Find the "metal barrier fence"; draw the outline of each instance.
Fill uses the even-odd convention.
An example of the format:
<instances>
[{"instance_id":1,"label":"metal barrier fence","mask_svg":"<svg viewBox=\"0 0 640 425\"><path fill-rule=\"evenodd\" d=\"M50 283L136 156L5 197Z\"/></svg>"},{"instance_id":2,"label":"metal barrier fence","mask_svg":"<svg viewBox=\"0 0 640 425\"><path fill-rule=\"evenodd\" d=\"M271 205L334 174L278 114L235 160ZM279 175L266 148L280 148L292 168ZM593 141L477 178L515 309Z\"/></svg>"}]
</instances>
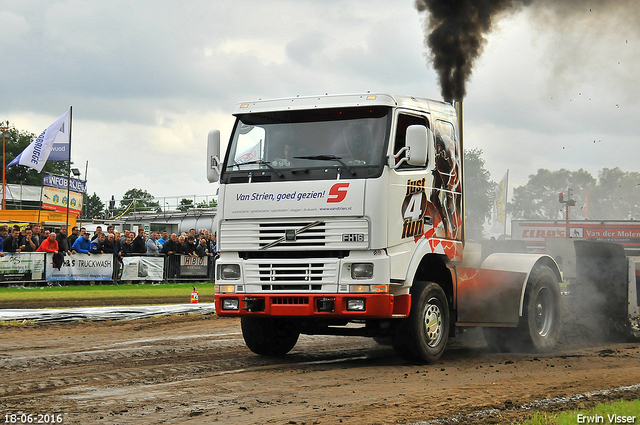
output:
<instances>
[{"instance_id":1,"label":"metal barrier fence","mask_svg":"<svg viewBox=\"0 0 640 425\"><path fill-rule=\"evenodd\" d=\"M170 255L147 255L143 254L127 256L121 259L112 254L73 254L60 257L50 253L33 252L35 253L6 253L0 260L0 285L7 286L11 284L33 284L37 285L78 282L106 283L131 282L178 282L182 281L199 282L214 282L215 260L212 256L201 257L176 254Z\"/></svg>"}]
</instances>

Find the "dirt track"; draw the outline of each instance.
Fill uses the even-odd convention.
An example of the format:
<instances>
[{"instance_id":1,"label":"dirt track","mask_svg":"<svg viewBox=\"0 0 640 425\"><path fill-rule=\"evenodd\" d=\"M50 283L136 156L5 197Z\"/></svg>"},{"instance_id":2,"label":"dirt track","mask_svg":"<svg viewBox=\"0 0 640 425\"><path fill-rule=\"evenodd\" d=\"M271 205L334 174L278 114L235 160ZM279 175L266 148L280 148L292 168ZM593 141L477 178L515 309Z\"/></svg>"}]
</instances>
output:
<instances>
[{"instance_id":1,"label":"dirt track","mask_svg":"<svg viewBox=\"0 0 640 425\"><path fill-rule=\"evenodd\" d=\"M620 343L590 346L561 345L553 355L490 354L478 333L467 335L454 343L437 365L413 365L400 360L389 347L377 345L373 340L353 337L302 337L290 355L280 359L260 358L245 349L237 319L221 319L214 316L189 315L154 318L123 322L44 324L0 328L0 422L8 414L64 413L64 424L123 423L150 424L170 423L289 424L370 424L411 423L458 417L458 423L512 423L526 418L531 411L515 408L536 401L640 384L640 343ZM640 399L640 389L591 396L568 403L554 403L540 408L547 411L589 405L604 399ZM460 416L490 410L501 410L476 416Z\"/></svg>"}]
</instances>

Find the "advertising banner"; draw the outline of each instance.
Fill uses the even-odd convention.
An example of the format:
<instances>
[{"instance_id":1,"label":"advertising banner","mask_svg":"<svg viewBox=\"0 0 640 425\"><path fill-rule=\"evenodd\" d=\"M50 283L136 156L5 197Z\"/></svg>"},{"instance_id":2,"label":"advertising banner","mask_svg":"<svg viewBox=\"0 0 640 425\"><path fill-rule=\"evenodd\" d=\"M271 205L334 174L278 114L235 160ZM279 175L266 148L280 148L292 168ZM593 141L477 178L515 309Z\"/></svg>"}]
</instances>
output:
<instances>
[{"instance_id":1,"label":"advertising banner","mask_svg":"<svg viewBox=\"0 0 640 425\"><path fill-rule=\"evenodd\" d=\"M46 281L107 281L112 280L114 261L114 256L111 254L93 254L91 255L79 253L65 256L61 269L59 270L52 265L53 259L53 254L47 252L46 259L47 274Z\"/></svg>"},{"instance_id":2,"label":"advertising banner","mask_svg":"<svg viewBox=\"0 0 640 425\"><path fill-rule=\"evenodd\" d=\"M627 249L640 250L640 223L625 221L604 221L570 220L569 225L569 237L604 242L612 242L621 244ZM524 220L512 220L512 240L524 240L529 249L543 252L546 238L566 238L566 221Z\"/></svg>"},{"instance_id":3,"label":"advertising banner","mask_svg":"<svg viewBox=\"0 0 640 425\"><path fill-rule=\"evenodd\" d=\"M55 211L66 212L67 208L67 189L63 189L54 187L44 186L42 196L42 208ZM71 191L69 194L70 198L69 211L77 215L81 213L82 209L83 195L80 193Z\"/></svg>"},{"instance_id":4,"label":"advertising banner","mask_svg":"<svg viewBox=\"0 0 640 425\"><path fill-rule=\"evenodd\" d=\"M180 261L180 276L204 276L208 275L208 265L209 257L207 256L202 257L182 255Z\"/></svg>"},{"instance_id":5,"label":"advertising banner","mask_svg":"<svg viewBox=\"0 0 640 425\"><path fill-rule=\"evenodd\" d=\"M67 189L67 185L69 180L67 177L55 175L54 174L44 173L43 176L43 185L48 186L55 187L63 189ZM86 193L86 182L79 180L75 179L71 179L70 190L75 192Z\"/></svg>"},{"instance_id":6,"label":"advertising banner","mask_svg":"<svg viewBox=\"0 0 640 425\"><path fill-rule=\"evenodd\" d=\"M364 212L364 180L331 180L327 181L298 181L280 182L276 185L269 183L235 184L226 186L224 196L224 213L226 217L243 218L303 217L320 216L361 216Z\"/></svg>"},{"instance_id":7,"label":"advertising banner","mask_svg":"<svg viewBox=\"0 0 640 425\"><path fill-rule=\"evenodd\" d=\"M140 256L142 257L124 257L123 259L121 280L126 281L163 281L164 260L164 256L150 257Z\"/></svg>"},{"instance_id":8,"label":"advertising banner","mask_svg":"<svg viewBox=\"0 0 640 425\"><path fill-rule=\"evenodd\" d=\"M45 257L44 253L5 253L4 257L0 257L0 281L31 280L40 280L44 278L44 269Z\"/></svg>"}]
</instances>

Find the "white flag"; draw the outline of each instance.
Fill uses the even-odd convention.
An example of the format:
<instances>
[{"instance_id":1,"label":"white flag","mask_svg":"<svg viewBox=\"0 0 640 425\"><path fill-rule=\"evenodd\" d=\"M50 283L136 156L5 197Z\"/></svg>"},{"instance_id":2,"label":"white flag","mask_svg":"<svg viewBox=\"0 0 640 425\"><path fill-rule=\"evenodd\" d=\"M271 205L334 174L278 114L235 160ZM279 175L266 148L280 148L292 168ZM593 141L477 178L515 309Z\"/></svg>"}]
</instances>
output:
<instances>
[{"instance_id":1,"label":"white flag","mask_svg":"<svg viewBox=\"0 0 640 425\"><path fill-rule=\"evenodd\" d=\"M508 174L508 169L502 180L494 187L494 194L492 216L492 224L491 233L505 233L506 225L506 208L507 196Z\"/></svg>"},{"instance_id":2,"label":"white flag","mask_svg":"<svg viewBox=\"0 0 640 425\"><path fill-rule=\"evenodd\" d=\"M68 161L70 156L70 137L69 133L70 123L70 114L67 114L66 120L65 120L60 129L56 134L48 160L51 161Z\"/></svg>"},{"instance_id":3,"label":"white flag","mask_svg":"<svg viewBox=\"0 0 640 425\"><path fill-rule=\"evenodd\" d=\"M63 131L67 139L66 141L67 147L65 160L68 160L69 130L69 124L70 112L68 111L58 119L45 130L33 141L28 145L26 149L22 152L7 165L7 168L15 164L26 166L34 169L40 173L46 162L49 158L54 142L60 141L59 134Z\"/></svg>"}]
</instances>

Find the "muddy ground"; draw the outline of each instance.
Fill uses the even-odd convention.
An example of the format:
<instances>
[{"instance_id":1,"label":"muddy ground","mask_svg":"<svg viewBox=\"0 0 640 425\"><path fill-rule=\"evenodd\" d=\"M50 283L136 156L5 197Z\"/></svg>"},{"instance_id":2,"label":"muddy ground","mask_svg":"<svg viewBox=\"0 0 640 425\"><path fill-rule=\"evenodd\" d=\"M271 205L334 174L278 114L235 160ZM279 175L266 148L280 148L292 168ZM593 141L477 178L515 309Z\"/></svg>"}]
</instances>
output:
<instances>
[{"instance_id":1,"label":"muddy ground","mask_svg":"<svg viewBox=\"0 0 640 425\"><path fill-rule=\"evenodd\" d=\"M552 355L489 353L480 332L471 332L456 338L439 362L433 365L414 365L399 359L390 347L378 345L373 340L355 337L302 336L293 351L284 358L275 359L256 356L244 346L238 320L219 318L214 315L176 315L129 321L31 324L0 327L0 424L7 414L26 415L61 413L65 424L196 424L217 422L231 424L400 424L423 422L432 423L514 423L528 418L532 411L521 406L551 411L590 406L602 400L640 399L640 342L595 343L564 341ZM608 392L601 391L630 386L634 388ZM555 398L577 396L563 401Z\"/></svg>"}]
</instances>

